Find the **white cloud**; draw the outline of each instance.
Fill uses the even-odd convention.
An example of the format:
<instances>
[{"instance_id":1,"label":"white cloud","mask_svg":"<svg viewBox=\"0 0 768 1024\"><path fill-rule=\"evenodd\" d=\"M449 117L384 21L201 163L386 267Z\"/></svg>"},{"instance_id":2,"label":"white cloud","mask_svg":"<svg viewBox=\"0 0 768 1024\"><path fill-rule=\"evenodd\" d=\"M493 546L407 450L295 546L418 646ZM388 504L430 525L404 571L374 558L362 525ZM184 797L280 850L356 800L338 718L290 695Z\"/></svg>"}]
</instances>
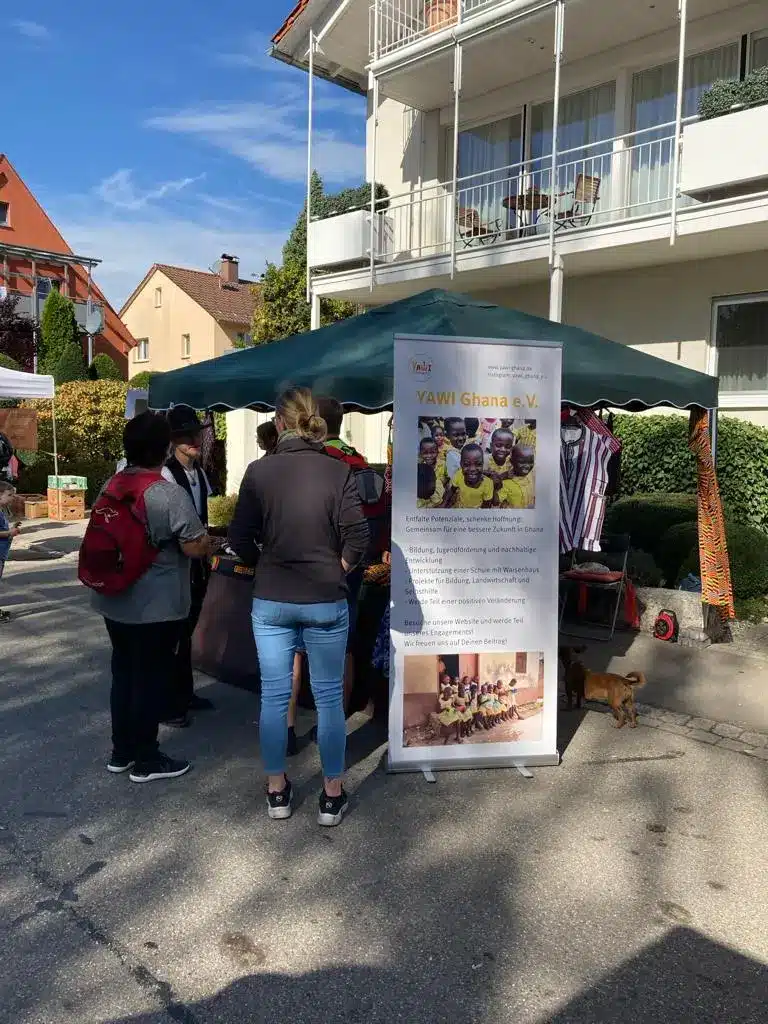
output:
<instances>
[{"instance_id":1,"label":"white cloud","mask_svg":"<svg viewBox=\"0 0 768 1024\"><path fill-rule=\"evenodd\" d=\"M27 38L39 42L48 41L51 37L49 30L43 25L37 22L30 20L19 19L11 21L11 27L15 29L18 33Z\"/></svg>"},{"instance_id":2,"label":"white cloud","mask_svg":"<svg viewBox=\"0 0 768 1024\"><path fill-rule=\"evenodd\" d=\"M269 54L271 43L270 37L265 33L253 32L247 34L238 48L230 51L216 52L212 55L213 62L219 65L234 68L263 70L273 74L291 70L289 66L272 58Z\"/></svg>"},{"instance_id":3,"label":"white cloud","mask_svg":"<svg viewBox=\"0 0 768 1024\"><path fill-rule=\"evenodd\" d=\"M306 160L307 130L301 103L301 90L292 89L282 90L280 104L271 104L259 101L190 107L171 113L150 118L146 124L152 128L193 137L246 161L269 177L286 182L301 182L306 176ZM365 157L364 145L351 140L326 127L316 127L313 136L314 155L313 162L326 182L337 184L363 180ZM319 109L326 113L351 114L349 97L339 97L338 101L328 96L321 98ZM362 124L363 108L358 105L360 115Z\"/></svg>"},{"instance_id":4,"label":"white cloud","mask_svg":"<svg viewBox=\"0 0 768 1024\"><path fill-rule=\"evenodd\" d=\"M109 215L101 211L67 212L67 204L63 202L61 214L57 216L56 203L49 207L52 216L74 251L103 260L94 273L95 279L111 303L118 310L152 265L157 262L205 270L224 252L236 253L240 260L241 276L247 278L253 274L256 280L264 269L267 259L279 259L287 229L250 228L240 215L227 222L205 222L153 212L151 216L132 217L115 212Z\"/></svg>"},{"instance_id":5,"label":"white cloud","mask_svg":"<svg viewBox=\"0 0 768 1024\"><path fill-rule=\"evenodd\" d=\"M98 184L95 189L96 195L109 206L124 210L139 210L145 208L148 204L181 191L204 177L203 175L164 182L144 191L139 190L133 180L133 172L129 169L121 169Z\"/></svg>"}]
</instances>

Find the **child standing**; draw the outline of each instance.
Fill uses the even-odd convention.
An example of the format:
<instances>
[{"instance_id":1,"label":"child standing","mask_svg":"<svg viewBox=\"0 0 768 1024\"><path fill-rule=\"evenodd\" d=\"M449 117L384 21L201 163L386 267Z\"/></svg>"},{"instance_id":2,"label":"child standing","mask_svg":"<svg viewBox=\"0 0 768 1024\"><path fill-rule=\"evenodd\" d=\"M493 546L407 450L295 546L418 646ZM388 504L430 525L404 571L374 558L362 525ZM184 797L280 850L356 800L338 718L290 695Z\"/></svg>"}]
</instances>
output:
<instances>
[{"instance_id":1,"label":"child standing","mask_svg":"<svg viewBox=\"0 0 768 1024\"><path fill-rule=\"evenodd\" d=\"M445 431L448 443L445 461L446 480L450 482L460 468L461 453L467 442L467 428L465 420L459 417L450 417L445 419Z\"/></svg>"},{"instance_id":2,"label":"child standing","mask_svg":"<svg viewBox=\"0 0 768 1024\"><path fill-rule=\"evenodd\" d=\"M444 487L442 481L438 479L435 469L425 463L419 463L417 467L417 508L438 508L442 506L444 494Z\"/></svg>"},{"instance_id":3,"label":"child standing","mask_svg":"<svg viewBox=\"0 0 768 1024\"><path fill-rule=\"evenodd\" d=\"M444 508L478 509L491 507L495 499L494 485L490 478L484 475L482 447L475 444L467 444L460 453L460 468L450 480L443 503Z\"/></svg>"},{"instance_id":4,"label":"child standing","mask_svg":"<svg viewBox=\"0 0 768 1024\"><path fill-rule=\"evenodd\" d=\"M11 526L8 517L8 508L16 492L12 484L4 480L0 480L0 578L2 578L6 560L7 560L13 538L19 535L21 531L18 523ZM10 613L0 609L0 624L10 621Z\"/></svg>"}]
</instances>

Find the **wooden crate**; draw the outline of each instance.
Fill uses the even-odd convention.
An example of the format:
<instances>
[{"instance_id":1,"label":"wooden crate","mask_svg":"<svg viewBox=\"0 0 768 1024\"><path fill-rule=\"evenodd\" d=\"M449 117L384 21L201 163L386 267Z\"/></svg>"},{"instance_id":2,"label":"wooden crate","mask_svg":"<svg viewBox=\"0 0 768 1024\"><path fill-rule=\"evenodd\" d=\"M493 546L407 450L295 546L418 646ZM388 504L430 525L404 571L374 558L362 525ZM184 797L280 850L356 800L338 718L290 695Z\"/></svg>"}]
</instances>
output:
<instances>
[{"instance_id":1,"label":"wooden crate","mask_svg":"<svg viewBox=\"0 0 768 1024\"><path fill-rule=\"evenodd\" d=\"M39 496L27 496L24 507L24 517L27 519L35 519L48 518L49 509L48 508L48 501L41 495Z\"/></svg>"},{"instance_id":2,"label":"wooden crate","mask_svg":"<svg viewBox=\"0 0 768 1024\"><path fill-rule=\"evenodd\" d=\"M85 490L48 489L48 517L53 520L65 522L85 519Z\"/></svg>"}]
</instances>

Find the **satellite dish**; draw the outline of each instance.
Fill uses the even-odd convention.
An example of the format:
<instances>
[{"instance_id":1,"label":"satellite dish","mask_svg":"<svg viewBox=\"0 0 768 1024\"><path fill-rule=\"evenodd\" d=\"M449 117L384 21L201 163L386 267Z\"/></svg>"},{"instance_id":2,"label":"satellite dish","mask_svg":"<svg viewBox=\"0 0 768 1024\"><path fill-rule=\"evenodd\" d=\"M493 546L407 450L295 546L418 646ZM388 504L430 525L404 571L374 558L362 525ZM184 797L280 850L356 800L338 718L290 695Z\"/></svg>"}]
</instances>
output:
<instances>
[{"instance_id":1,"label":"satellite dish","mask_svg":"<svg viewBox=\"0 0 768 1024\"><path fill-rule=\"evenodd\" d=\"M85 321L86 332L91 335L95 335L100 333L103 327L104 320L103 315L103 308L89 303Z\"/></svg>"}]
</instances>

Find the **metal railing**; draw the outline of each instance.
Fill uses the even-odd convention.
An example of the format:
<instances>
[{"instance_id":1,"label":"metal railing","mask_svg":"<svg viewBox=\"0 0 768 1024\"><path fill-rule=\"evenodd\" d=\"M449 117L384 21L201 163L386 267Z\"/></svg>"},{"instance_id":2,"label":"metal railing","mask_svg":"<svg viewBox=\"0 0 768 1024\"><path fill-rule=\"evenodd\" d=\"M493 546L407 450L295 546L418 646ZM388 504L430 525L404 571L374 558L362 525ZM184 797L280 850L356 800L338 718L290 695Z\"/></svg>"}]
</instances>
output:
<instances>
[{"instance_id":1,"label":"metal railing","mask_svg":"<svg viewBox=\"0 0 768 1024\"><path fill-rule=\"evenodd\" d=\"M550 154L503 167L491 168L458 178L455 199L451 182L436 182L389 198L387 210L378 214L373 236L375 263L382 264L450 254L454 245L458 255L477 249L546 239L553 218L556 233L597 228L670 212L673 193L674 124L666 124L560 152L553 177ZM694 201L682 196L681 205L693 205Z\"/></svg>"},{"instance_id":2,"label":"metal railing","mask_svg":"<svg viewBox=\"0 0 768 1024\"><path fill-rule=\"evenodd\" d=\"M460 21L467 20L506 1L502 0L374 0L369 9L369 54L374 59L378 59L431 34L453 26Z\"/></svg>"}]
</instances>

